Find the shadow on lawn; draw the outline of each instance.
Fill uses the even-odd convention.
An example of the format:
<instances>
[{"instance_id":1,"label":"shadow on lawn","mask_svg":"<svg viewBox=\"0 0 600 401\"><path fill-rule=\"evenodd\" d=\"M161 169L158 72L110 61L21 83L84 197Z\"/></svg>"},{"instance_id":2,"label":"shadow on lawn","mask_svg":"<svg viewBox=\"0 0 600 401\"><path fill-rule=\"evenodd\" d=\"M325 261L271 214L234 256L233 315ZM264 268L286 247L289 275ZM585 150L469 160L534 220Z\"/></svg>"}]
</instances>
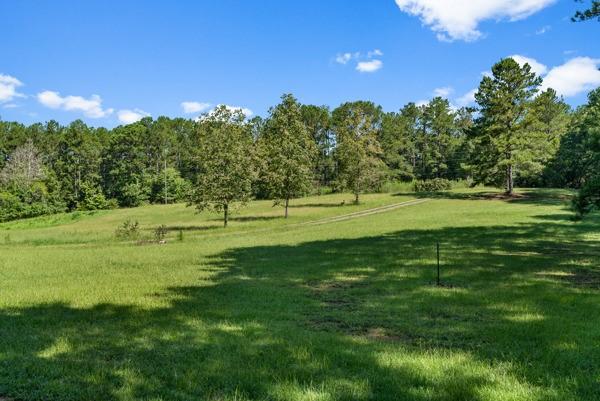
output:
<instances>
[{"instance_id":1,"label":"shadow on lawn","mask_svg":"<svg viewBox=\"0 0 600 401\"><path fill-rule=\"evenodd\" d=\"M597 347L600 322L600 293L553 277L547 273L570 274L600 253L600 245L583 241L582 235L597 229L597 220L574 225L543 222L533 225L455 228L428 231L406 230L375 237L308 242L293 246L282 245L232 249L212 257L204 268L218 273L209 286L176 287L155 295L169 302L169 307L150 309L106 304L83 310L59 303L0 311L0 393L23 399L150 399L189 400L263 399L300 400L322 392L337 400L487 400L486 391L510 392L523 385L530 399L599 399L600 351ZM434 242L442 241L443 277L446 287L433 286ZM391 360L382 357L393 352Z\"/></svg>"},{"instance_id":2,"label":"shadow on lawn","mask_svg":"<svg viewBox=\"0 0 600 401\"><path fill-rule=\"evenodd\" d=\"M413 192L399 192L394 194L394 196L415 196L419 198L449 199L462 200L498 200L513 203L517 203L543 205L564 205L567 209L573 196L566 190L559 190L551 189L537 188L535 189L521 189L513 195L507 195L500 191L494 191L484 190L473 192L454 192L450 191L430 192L417 193Z\"/></svg>"}]
</instances>

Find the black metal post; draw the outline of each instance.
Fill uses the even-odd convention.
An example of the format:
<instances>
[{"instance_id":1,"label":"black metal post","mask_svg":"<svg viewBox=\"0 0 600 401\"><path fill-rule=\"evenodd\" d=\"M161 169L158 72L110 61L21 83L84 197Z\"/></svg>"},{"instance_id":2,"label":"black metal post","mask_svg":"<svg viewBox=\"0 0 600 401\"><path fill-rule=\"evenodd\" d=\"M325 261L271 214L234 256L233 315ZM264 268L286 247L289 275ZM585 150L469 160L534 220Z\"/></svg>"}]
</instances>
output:
<instances>
[{"instance_id":1,"label":"black metal post","mask_svg":"<svg viewBox=\"0 0 600 401\"><path fill-rule=\"evenodd\" d=\"M436 242L437 258L437 286L440 286L440 246L439 241L437 244Z\"/></svg>"}]
</instances>

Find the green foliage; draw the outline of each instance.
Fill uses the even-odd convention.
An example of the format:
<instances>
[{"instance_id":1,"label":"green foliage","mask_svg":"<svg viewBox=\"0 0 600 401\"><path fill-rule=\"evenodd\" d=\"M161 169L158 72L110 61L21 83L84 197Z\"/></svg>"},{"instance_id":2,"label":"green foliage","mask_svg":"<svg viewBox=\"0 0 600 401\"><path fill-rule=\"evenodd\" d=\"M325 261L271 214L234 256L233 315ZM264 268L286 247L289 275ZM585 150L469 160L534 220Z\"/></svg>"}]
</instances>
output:
<instances>
[{"instance_id":1,"label":"green foliage","mask_svg":"<svg viewBox=\"0 0 600 401\"><path fill-rule=\"evenodd\" d=\"M589 8L577 11L571 19L574 22L578 22L585 21L593 19L597 19L600 21L600 0L592 0ZM575 0L581 2L584 0Z\"/></svg>"},{"instance_id":2,"label":"green foliage","mask_svg":"<svg viewBox=\"0 0 600 401\"><path fill-rule=\"evenodd\" d=\"M282 96L280 104L270 110L270 114L263 131L257 142L257 156L259 179L267 194L278 203L284 203L285 209L285 214L287 218L289 200L309 193L314 175L314 164L318 150L303 121L300 106L296 99L290 93Z\"/></svg>"},{"instance_id":3,"label":"green foliage","mask_svg":"<svg viewBox=\"0 0 600 401\"><path fill-rule=\"evenodd\" d=\"M119 202L121 206L132 207L139 206L148 202L151 188L145 184L147 177L142 177L144 178L125 184L120 191Z\"/></svg>"},{"instance_id":4,"label":"green foliage","mask_svg":"<svg viewBox=\"0 0 600 401\"><path fill-rule=\"evenodd\" d=\"M590 181L586 182L573 199L572 203L572 207L576 214L576 218L581 218L600 207L600 176L593 176Z\"/></svg>"},{"instance_id":5,"label":"green foliage","mask_svg":"<svg viewBox=\"0 0 600 401\"><path fill-rule=\"evenodd\" d=\"M512 194L514 186L514 180L515 170L534 161L540 152L539 141L545 139L534 131L529 130L530 122L525 118L532 99L541 83L541 79L533 73L528 63L521 67L513 58L506 58L495 64L492 68L492 75L483 77L475 97L480 109L480 117L477 122L478 126L472 133L472 138L474 145L474 158L470 164L475 167L471 169L477 182L498 184L504 178L506 193Z\"/></svg>"},{"instance_id":6,"label":"green foliage","mask_svg":"<svg viewBox=\"0 0 600 401\"><path fill-rule=\"evenodd\" d=\"M446 179L438 178L428 180L423 180L414 182L414 186L413 187L415 192L435 192L451 190L453 186L451 181Z\"/></svg>"},{"instance_id":7,"label":"green foliage","mask_svg":"<svg viewBox=\"0 0 600 401\"><path fill-rule=\"evenodd\" d=\"M181 177L179 171L169 166L167 169L157 174L152 176L151 190L149 198L152 203L174 203L186 201L188 200L192 189L191 183L185 179Z\"/></svg>"},{"instance_id":8,"label":"green foliage","mask_svg":"<svg viewBox=\"0 0 600 401\"><path fill-rule=\"evenodd\" d=\"M332 155L334 147L334 140L333 133L331 129L331 117L330 112L327 106L301 105L301 117L303 122L317 149L317 154L314 166L314 179L317 193L321 192L323 187L329 186L332 182L335 168L335 164Z\"/></svg>"},{"instance_id":9,"label":"green foliage","mask_svg":"<svg viewBox=\"0 0 600 401\"><path fill-rule=\"evenodd\" d=\"M370 102L356 102L352 103L345 103L333 111L333 123L336 134L337 146L335 155L338 166L338 183L341 189L349 189L355 196L355 203L359 203L359 194L369 190L375 190L383 183L387 173L385 163L381 160L382 150L377 137L381 124L381 109Z\"/></svg>"},{"instance_id":10,"label":"green foliage","mask_svg":"<svg viewBox=\"0 0 600 401\"><path fill-rule=\"evenodd\" d=\"M133 240L139 238L140 232L139 226L139 222L136 220L127 219L115 230L115 234L116 238L121 239Z\"/></svg>"},{"instance_id":11,"label":"green foliage","mask_svg":"<svg viewBox=\"0 0 600 401\"><path fill-rule=\"evenodd\" d=\"M244 121L244 114L240 111L230 111L226 106L221 106L202 119L200 138L200 154L203 156L198 159L200 173L192 195L192 202L200 211L209 208L223 213L224 227L228 222L228 214L234 203L243 205L251 199L254 174L251 133Z\"/></svg>"},{"instance_id":12,"label":"green foliage","mask_svg":"<svg viewBox=\"0 0 600 401\"><path fill-rule=\"evenodd\" d=\"M107 200L99 187L96 187L86 183L83 183L80 188L80 199L77 206L77 210L98 210L107 209L111 208L111 204Z\"/></svg>"},{"instance_id":13,"label":"green foliage","mask_svg":"<svg viewBox=\"0 0 600 401\"><path fill-rule=\"evenodd\" d=\"M575 130L580 152L571 152L570 156L576 160L571 162L580 168L576 173L582 185L580 192L574 200L574 208L579 217L583 216L599 206L600 176L600 87L590 93L588 97L588 102L579 112Z\"/></svg>"},{"instance_id":14,"label":"green foliage","mask_svg":"<svg viewBox=\"0 0 600 401\"><path fill-rule=\"evenodd\" d=\"M159 226L155 228L153 233L154 235L154 240L159 243L163 242L168 231L168 229L166 225L159 225Z\"/></svg>"},{"instance_id":15,"label":"green foliage","mask_svg":"<svg viewBox=\"0 0 600 401\"><path fill-rule=\"evenodd\" d=\"M543 178L542 172L556 154L559 148L562 137L568 131L571 119L569 106L559 97L553 89L549 88L537 96L531 101L525 117L527 128L527 145L528 158L522 160L518 167L516 180L523 186L539 186Z\"/></svg>"}]
</instances>

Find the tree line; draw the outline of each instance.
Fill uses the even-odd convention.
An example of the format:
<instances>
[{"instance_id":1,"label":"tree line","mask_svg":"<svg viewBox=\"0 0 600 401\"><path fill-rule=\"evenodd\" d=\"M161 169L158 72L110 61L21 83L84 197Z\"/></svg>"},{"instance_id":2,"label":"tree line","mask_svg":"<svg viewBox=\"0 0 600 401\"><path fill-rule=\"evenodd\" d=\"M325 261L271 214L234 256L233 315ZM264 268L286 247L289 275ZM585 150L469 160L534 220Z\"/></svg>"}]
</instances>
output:
<instances>
[{"instance_id":1,"label":"tree line","mask_svg":"<svg viewBox=\"0 0 600 401\"><path fill-rule=\"evenodd\" d=\"M510 57L493 65L491 75L483 77L475 97L477 107L456 108L446 99L437 96L424 105L409 103L396 112L384 112L380 106L368 101L347 102L332 110L325 106L300 104L291 94L282 95L281 102L269 110L268 116L246 119L241 111L220 107L196 119L160 117L154 120L148 116L135 123L110 129L90 127L79 119L64 127L54 121L28 125L0 120L0 221L65 211L137 206L146 203L169 203L187 201L201 210L209 208L222 212L225 226L231 209L254 199L271 199L283 206L286 218L290 200L307 194L328 191L350 191L358 203L362 193L378 190L388 181L467 180L471 183L501 186L510 194L515 186L544 186L582 189L575 203L582 214L598 206L600 181L597 175L600 150L600 89L591 92L587 104L572 110L552 88L540 89L542 83L527 64L521 66Z\"/></svg>"}]
</instances>

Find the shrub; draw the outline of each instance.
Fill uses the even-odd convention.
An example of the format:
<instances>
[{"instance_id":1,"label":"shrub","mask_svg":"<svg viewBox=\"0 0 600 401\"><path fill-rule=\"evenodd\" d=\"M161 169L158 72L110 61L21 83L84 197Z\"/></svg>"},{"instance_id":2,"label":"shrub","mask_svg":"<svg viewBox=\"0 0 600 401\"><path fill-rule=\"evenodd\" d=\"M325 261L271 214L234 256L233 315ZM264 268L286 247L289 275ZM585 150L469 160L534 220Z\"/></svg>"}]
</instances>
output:
<instances>
[{"instance_id":1,"label":"shrub","mask_svg":"<svg viewBox=\"0 0 600 401\"><path fill-rule=\"evenodd\" d=\"M137 181L125 185L122 191L122 197L121 202L122 206L130 207L134 207L139 206L147 202L149 197L148 190L142 183Z\"/></svg>"},{"instance_id":2,"label":"shrub","mask_svg":"<svg viewBox=\"0 0 600 401\"><path fill-rule=\"evenodd\" d=\"M116 237L120 239L137 239L139 236L139 224L138 220L134 221L128 219L118 227L115 232Z\"/></svg>"},{"instance_id":3,"label":"shrub","mask_svg":"<svg viewBox=\"0 0 600 401\"><path fill-rule=\"evenodd\" d=\"M160 243L160 242L164 241L164 239L166 235L168 230L166 226L164 225L159 225L154 231L154 235L155 241Z\"/></svg>"},{"instance_id":4,"label":"shrub","mask_svg":"<svg viewBox=\"0 0 600 401\"><path fill-rule=\"evenodd\" d=\"M6 221L24 218L34 217L42 215L56 213L64 211L65 207L60 201L49 196L42 191L42 187L34 187L30 190L25 190L18 194L8 192L0 191L0 221Z\"/></svg>"},{"instance_id":5,"label":"shrub","mask_svg":"<svg viewBox=\"0 0 600 401\"><path fill-rule=\"evenodd\" d=\"M166 173L167 195L167 203L171 203L180 202L186 200L191 189L191 183L180 176L180 174L175 168L167 168ZM165 173L164 171L152 177L150 200L154 203L164 203L165 199Z\"/></svg>"},{"instance_id":6,"label":"shrub","mask_svg":"<svg viewBox=\"0 0 600 401\"><path fill-rule=\"evenodd\" d=\"M109 208L109 204L101 190L97 187L87 184L83 184L81 187L81 194L82 200L78 202L77 208L80 210L100 210Z\"/></svg>"},{"instance_id":7,"label":"shrub","mask_svg":"<svg viewBox=\"0 0 600 401\"><path fill-rule=\"evenodd\" d=\"M439 178L434 178L436 179L416 181L414 184L414 192L433 192L444 191L452 189L452 183L450 180Z\"/></svg>"},{"instance_id":8,"label":"shrub","mask_svg":"<svg viewBox=\"0 0 600 401\"><path fill-rule=\"evenodd\" d=\"M600 177L596 177L584 184L572 201L572 208L575 212L578 219L598 208L600 205Z\"/></svg>"}]
</instances>

